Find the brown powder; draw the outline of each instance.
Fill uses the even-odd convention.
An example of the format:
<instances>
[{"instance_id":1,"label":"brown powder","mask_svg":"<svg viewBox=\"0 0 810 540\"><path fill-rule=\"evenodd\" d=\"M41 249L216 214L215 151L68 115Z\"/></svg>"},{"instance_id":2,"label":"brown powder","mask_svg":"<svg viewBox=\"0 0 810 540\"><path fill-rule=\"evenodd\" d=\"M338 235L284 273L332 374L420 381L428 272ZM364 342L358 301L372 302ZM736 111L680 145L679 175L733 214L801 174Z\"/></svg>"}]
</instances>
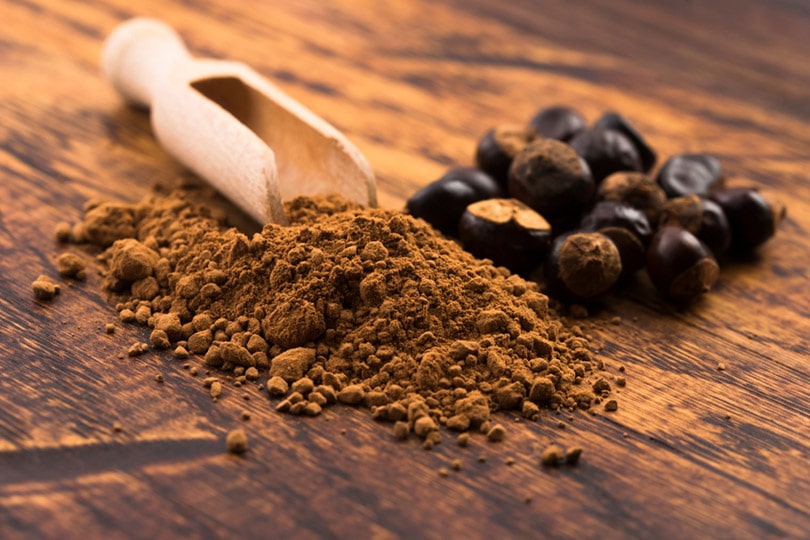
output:
<instances>
[{"instance_id":1,"label":"brown powder","mask_svg":"<svg viewBox=\"0 0 810 540\"><path fill-rule=\"evenodd\" d=\"M36 299L46 301L53 299L60 291L60 287L58 284L54 284L48 276L44 275L41 275L32 282L32 290Z\"/></svg>"},{"instance_id":2,"label":"brown powder","mask_svg":"<svg viewBox=\"0 0 810 540\"><path fill-rule=\"evenodd\" d=\"M247 441L247 437L243 429L237 428L228 433L226 437L226 447L229 452L235 454L242 454L246 452L248 443Z\"/></svg>"},{"instance_id":3,"label":"brown powder","mask_svg":"<svg viewBox=\"0 0 810 540\"><path fill-rule=\"evenodd\" d=\"M475 258L419 220L397 212L361 208L336 197L298 198L287 205L291 226L268 225L252 237L224 226L205 209L195 207L183 191L164 196L154 196L136 205L96 203L86 213L85 220L72 228L102 250L106 289L116 303L121 320L150 326L153 347L199 355L209 368L225 372L236 370L251 380L265 376L268 395L285 399L275 406L279 411L315 416L334 402L369 408L377 418L394 422L396 437L405 439L411 432L424 439L426 449L439 441L439 425L462 432L471 429L489 432L491 412L501 409L521 410L526 418L536 418L541 408L589 408L597 398L591 388L601 364L593 359L581 330L564 326L535 285ZM220 398L221 382L210 382L211 397ZM504 428L497 425L489 438L502 440Z\"/></svg>"},{"instance_id":4,"label":"brown powder","mask_svg":"<svg viewBox=\"0 0 810 540\"><path fill-rule=\"evenodd\" d=\"M76 254L70 253L63 253L58 256L56 262L57 270L61 276L73 278L80 280L86 279L86 264L84 260Z\"/></svg>"}]
</instances>

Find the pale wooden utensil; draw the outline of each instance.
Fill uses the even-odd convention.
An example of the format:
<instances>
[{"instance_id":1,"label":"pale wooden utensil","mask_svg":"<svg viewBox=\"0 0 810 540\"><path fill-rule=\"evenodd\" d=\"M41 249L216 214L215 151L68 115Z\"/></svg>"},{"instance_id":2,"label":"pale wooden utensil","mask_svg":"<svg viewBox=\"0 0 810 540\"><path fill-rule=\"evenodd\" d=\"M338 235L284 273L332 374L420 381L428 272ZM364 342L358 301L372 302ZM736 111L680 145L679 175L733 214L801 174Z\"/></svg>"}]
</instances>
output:
<instances>
[{"instance_id":1,"label":"pale wooden utensil","mask_svg":"<svg viewBox=\"0 0 810 540\"><path fill-rule=\"evenodd\" d=\"M104 75L129 103L149 108L154 132L164 148L186 166L205 179L260 223L287 223L282 201L300 195L336 193L367 206L376 206L376 186L371 168L360 152L339 131L242 63L218 60L192 58L179 35L165 23L154 19L134 18L121 24L108 37L103 47L102 66Z\"/></svg>"}]
</instances>

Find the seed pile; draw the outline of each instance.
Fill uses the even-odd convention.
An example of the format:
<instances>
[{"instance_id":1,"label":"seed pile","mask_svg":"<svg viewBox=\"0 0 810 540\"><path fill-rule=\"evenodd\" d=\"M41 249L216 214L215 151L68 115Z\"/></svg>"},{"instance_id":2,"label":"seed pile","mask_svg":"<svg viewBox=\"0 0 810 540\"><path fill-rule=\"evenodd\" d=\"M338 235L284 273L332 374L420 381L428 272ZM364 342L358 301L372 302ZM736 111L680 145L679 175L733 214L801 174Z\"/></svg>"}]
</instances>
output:
<instances>
[{"instance_id":1,"label":"seed pile","mask_svg":"<svg viewBox=\"0 0 810 540\"><path fill-rule=\"evenodd\" d=\"M408 212L429 222L445 234L459 239L467 251L544 283L549 295L569 303L597 301L637 271L644 269L663 297L679 302L690 302L709 290L718 278L719 263L730 255L748 254L773 236L786 213L784 205L764 192L752 187L727 187L724 171L716 157L706 153L674 155L653 175L657 155L633 125L621 115L607 112L590 127L577 111L564 105L540 109L527 126L501 125L486 131L476 145L475 168L455 168L414 194L407 202Z\"/></svg>"},{"instance_id":2,"label":"seed pile","mask_svg":"<svg viewBox=\"0 0 810 540\"><path fill-rule=\"evenodd\" d=\"M259 380L279 411L314 416L335 402L369 408L376 419L390 421L397 439L416 434L427 448L440 441L440 425L459 432L479 430L495 442L504 438L505 428L490 422L493 410L519 410L527 418L536 418L541 408L589 408L611 395L611 388L580 329L563 325L534 284L472 256L421 221L394 211L361 208L336 197L298 198L287 205L291 226L268 225L250 237L224 225L191 202L184 191L153 197L137 204L104 203L88 207L83 221L72 227L72 240L99 246L105 284L123 321L150 326L152 348L173 349L179 359L191 354L201 356L209 369L235 373L240 380ZM215 377L209 385L212 396L223 391Z\"/></svg>"}]
</instances>

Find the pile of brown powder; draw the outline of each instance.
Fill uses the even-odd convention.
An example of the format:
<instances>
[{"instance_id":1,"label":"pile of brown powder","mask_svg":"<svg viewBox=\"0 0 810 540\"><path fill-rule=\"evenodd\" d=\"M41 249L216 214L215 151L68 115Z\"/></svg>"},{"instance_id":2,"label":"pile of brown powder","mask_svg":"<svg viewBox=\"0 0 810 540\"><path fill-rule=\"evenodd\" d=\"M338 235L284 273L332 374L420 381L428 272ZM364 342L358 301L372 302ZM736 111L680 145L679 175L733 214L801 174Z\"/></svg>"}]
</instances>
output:
<instances>
[{"instance_id":1,"label":"pile of brown powder","mask_svg":"<svg viewBox=\"0 0 810 540\"><path fill-rule=\"evenodd\" d=\"M225 226L181 192L151 197L138 204L103 203L87 207L84 220L73 227L73 240L98 246L105 271L104 287L114 296L122 320L150 326L153 348L174 348L180 358L188 352L202 357L209 368L261 377L269 394L280 399L277 409L295 414L317 415L334 401L368 407L376 418L393 422L397 438L416 433L429 447L440 441L439 425L461 432L474 428L502 438L502 427L489 425L491 411L513 408L534 419L542 408L587 408L612 392L609 383L597 373L602 364L593 359L581 330L563 326L535 285L472 256L422 222L399 212L359 207L335 197L298 198L287 205L291 226L268 225L251 237Z\"/></svg>"}]
</instances>

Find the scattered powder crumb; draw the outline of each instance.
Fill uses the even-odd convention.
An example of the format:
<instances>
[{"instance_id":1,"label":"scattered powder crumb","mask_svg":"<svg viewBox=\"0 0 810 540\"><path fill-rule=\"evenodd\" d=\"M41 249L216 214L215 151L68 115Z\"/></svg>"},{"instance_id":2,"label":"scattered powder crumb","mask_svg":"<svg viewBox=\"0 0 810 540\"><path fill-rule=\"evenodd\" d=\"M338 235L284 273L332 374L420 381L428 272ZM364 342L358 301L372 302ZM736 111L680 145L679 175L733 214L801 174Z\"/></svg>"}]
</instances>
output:
<instances>
[{"instance_id":1,"label":"scattered powder crumb","mask_svg":"<svg viewBox=\"0 0 810 540\"><path fill-rule=\"evenodd\" d=\"M616 380L616 385L620 387L625 387L627 382L625 377L617 377Z\"/></svg>"},{"instance_id":2,"label":"scattered powder crumb","mask_svg":"<svg viewBox=\"0 0 810 540\"><path fill-rule=\"evenodd\" d=\"M615 399L611 399L606 402L604 406L605 411L612 412L616 411L618 408L618 404L616 400Z\"/></svg>"},{"instance_id":3,"label":"scattered powder crumb","mask_svg":"<svg viewBox=\"0 0 810 540\"><path fill-rule=\"evenodd\" d=\"M61 243L68 243L71 239L72 228L70 224L66 222L61 222L56 225L54 231L55 239Z\"/></svg>"},{"instance_id":4,"label":"scattered powder crumb","mask_svg":"<svg viewBox=\"0 0 810 540\"><path fill-rule=\"evenodd\" d=\"M243 429L238 428L229 432L226 437L226 446L229 453L236 454L242 454L246 452L248 443L247 441L247 437Z\"/></svg>"},{"instance_id":5,"label":"scattered powder crumb","mask_svg":"<svg viewBox=\"0 0 810 540\"><path fill-rule=\"evenodd\" d=\"M464 433L460 433L457 438L457 444L462 447L467 447L469 444L470 437L469 433L465 432Z\"/></svg>"},{"instance_id":6,"label":"scattered powder crumb","mask_svg":"<svg viewBox=\"0 0 810 540\"><path fill-rule=\"evenodd\" d=\"M249 411L245 410L243 410L241 414L241 416L242 420L247 421L251 419L251 414Z\"/></svg>"},{"instance_id":7,"label":"scattered powder crumb","mask_svg":"<svg viewBox=\"0 0 810 540\"><path fill-rule=\"evenodd\" d=\"M490 428L486 435L488 440L491 442L500 442L504 440L506 431L504 427L500 424L496 424Z\"/></svg>"},{"instance_id":8,"label":"scattered powder crumb","mask_svg":"<svg viewBox=\"0 0 810 540\"><path fill-rule=\"evenodd\" d=\"M507 457L504 462L507 466L511 466L514 465L515 461L515 459L511 457Z\"/></svg>"},{"instance_id":9,"label":"scattered powder crumb","mask_svg":"<svg viewBox=\"0 0 810 540\"><path fill-rule=\"evenodd\" d=\"M459 471L462 469L462 463L460 459L454 459L451 463L452 470Z\"/></svg>"},{"instance_id":10,"label":"scattered powder crumb","mask_svg":"<svg viewBox=\"0 0 810 540\"><path fill-rule=\"evenodd\" d=\"M61 276L81 280L86 279L86 265L85 260L73 253L62 253L57 257L56 264L57 270Z\"/></svg>"},{"instance_id":11,"label":"scattered powder crumb","mask_svg":"<svg viewBox=\"0 0 810 540\"><path fill-rule=\"evenodd\" d=\"M213 382L212 382L210 386L209 393L212 399L217 400L222 392L222 384L218 380Z\"/></svg>"},{"instance_id":12,"label":"scattered powder crumb","mask_svg":"<svg viewBox=\"0 0 810 540\"><path fill-rule=\"evenodd\" d=\"M721 362L717 364L716 369L719 371L724 371L726 368L725 364Z\"/></svg>"},{"instance_id":13,"label":"scattered powder crumb","mask_svg":"<svg viewBox=\"0 0 810 540\"><path fill-rule=\"evenodd\" d=\"M128 356L133 357L139 356L143 354L149 350L149 347L146 343L136 342L130 346L127 352Z\"/></svg>"},{"instance_id":14,"label":"scattered powder crumb","mask_svg":"<svg viewBox=\"0 0 810 540\"><path fill-rule=\"evenodd\" d=\"M123 427L121 423L117 421L113 423L112 428L113 432L118 433L122 432L123 431Z\"/></svg>"},{"instance_id":15,"label":"scattered powder crumb","mask_svg":"<svg viewBox=\"0 0 810 540\"><path fill-rule=\"evenodd\" d=\"M527 495L524 499L524 503L526 504L530 504L531 503L533 499L532 495Z\"/></svg>"},{"instance_id":16,"label":"scattered powder crumb","mask_svg":"<svg viewBox=\"0 0 810 540\"><path fill-rule=\"evenodd\" d=\"M42 275L32 282L32 287L33 293L36 299L46 301L52 300L60 291L60 287L58 284L54 284L48 276Z\"/></svg>"},{"instance_id":17,"label":"scattered powder crumb","mask_svg":"<svg viewBox=\"0 0 810 540\"><path fill-rule=\"evenodd\" d=\"M150 342L152 346L157 349L168 349L171 345L167 334L164 330L156 329L151 332L150 337Z\"/></svg>"},{"instance_id":18,"label":"scattered powder crumb","mask_svg":"<svg viewBox=\"0 0 810 540\"><path fill-rule=\"evenodd\" d=\"M487 461L487 460L486 456L482 454L478 456L477 460L479 463L483 463Z\"/></svg>"},{"instance_id":19,"label":"scattered powder crumb","mask_svg":"<svg viewBox=\"0 0 810 540\"><path fill-rule=\"evenodd\" d=\"M445 478L449 475L449 471L448 469L444 467L440 467L438 470L438 473L440 477Z\"/></svg>"},{"instance_id":20,"label":"scattered powder crumb","mask_svg":"<svg viewBox=\"0 0 810 540\"><path fill-rule=\"evenodd\" d=\"M199 372L199 370L196 366L190 368L189 373L192 376L197 376Z\"/></svg>"},{"instance_id":21,"label":"scattered powder crumb","mask_svg":"<svg viewBox=\"0 0 810 540\"><path fill-rule=\"evenodd\" d=\"M106 323L104 328L106 333L109 334L113 334L115 331L115 325L112 323Z\"/></svg>"},{"instance_id":22,"label":"scattered powder crumb","mask_svg":"<svg viewBox=\"0 0 810 540\"><path fill-rule=\"evenodd\" d=\"M353 385L350 385L338 392L337 396L337 400L344 404L353 405L358 405L362 402L365 395L365 391L361 385L357 384Z\"/></svg>"},{"instance_id":23,"label":"scattered powder crumb","mask_svg":"<svg viewBox=\"0 0 810 540\"><path fill-rule=\"evenodd\" d=\"M621 325L623 321L622 322L622 317L618 316L615 316L610 319L610 323L614 325Z\"/></svg>"},{"instance_id":24,"label":"scattered powder crumb","mask_svg":"<svg viewBox=\"0 0 810 540\"><path fill-rule=\"evenodd\" d=\"M188 350L184 347L179 345L174 349L173 353L176 359L183 359L188 358L189 354ZM188 366L184 363L184 367Z\"/></svg>"},{"instance_id":25,"label":"scattered powder crumb","mask_svg":"<svg viewBox=\"0 0 810 540\"><path fill-rule=\"evenodd\" d=\"M564 452L562 448L555 444L551 444L542 452L540 460L543 466L552 467L558 467L564 459Z\"/></svg>"},{"instance_id":26,"label":"scattered powder crumb","mask_svg":"<svg viewBox=\"0 0 810 540\"><path fill-rule=\"evenodd\" d=\"M481 433L486 435L489 432L491 428L491 424L489 420L486 420L480 424L479 431Z\"/></svg>"},{"instance_id":27,"label":"scattered powder crumb","mask_svg":"<svg viewBox=\"0 0 810 540\"><path fill-rule=\"evenodd\" d=\"M577 466L584 448L578 447L573 447L566 450L564 461L568 465L573 466Z\"/></svg>"},{"instance_id":28,"label":"scattered powder crumb","mask_svg":"<svg viewBox=\"0 0 810 540\"><path fill-rule=\"evenodd\" d=\"M161 374L159 373L154 376L154 380L158 383L163 383L164 381L164 376Z\"/></svg>"},{"instance_id":29,"label":"scattered powder crumb","mask_svg":"<svg viewBox=\"0 0 810 540\"><path fill-rule=\"evenodd\" d=\"M565 429L567 428L567 424L566 423L562 421L558 421L557 423L557 427L560 429Z\"/></svg>"},{"instance_id":30,"label":"scattered powder crumb","mask_svg":"<svg viewBox=\"0 0 810 540\"><path fill-rule=\"evenodd\" d=\"M410 433L410 428L408 423L404 421L396 421L393 428L394 438L401 440L407 439Z\"/></svg>"},{"instance_id":31,"label":"scattered powder crumb","mask_svg":"<svg viewBox=\"0 0 810 540\"><path fill-rule=\"evenodd\" d=\"M540 409L538 405L533 402L529 400L524 400L522 408L522 414L524 418L534 421L539 417L540 413Z\"/></svg>"},{"instance_id":32,"label":"scattered powder crumb","mask_svg":"<svg viewBox=\"0 0 810 540\"><path fill-rule=\"evenodd\" d=\"M592 389L595 395L606 395L610 393L611 389L610 384L605 378L601 377L592 384Z\"/></svg>"},{"instance_id":33,"label":"scattered powder crumb","mask_svg":"<svg viewBox=\"0 0 810 540\"><path fill-rule=\"evenodd\" d=\"M270 377L265 386L267 391L270 396L278 397L286 395L289 389L289 385L283 378L278 376Z\"/></svg>"}]
</instances>

